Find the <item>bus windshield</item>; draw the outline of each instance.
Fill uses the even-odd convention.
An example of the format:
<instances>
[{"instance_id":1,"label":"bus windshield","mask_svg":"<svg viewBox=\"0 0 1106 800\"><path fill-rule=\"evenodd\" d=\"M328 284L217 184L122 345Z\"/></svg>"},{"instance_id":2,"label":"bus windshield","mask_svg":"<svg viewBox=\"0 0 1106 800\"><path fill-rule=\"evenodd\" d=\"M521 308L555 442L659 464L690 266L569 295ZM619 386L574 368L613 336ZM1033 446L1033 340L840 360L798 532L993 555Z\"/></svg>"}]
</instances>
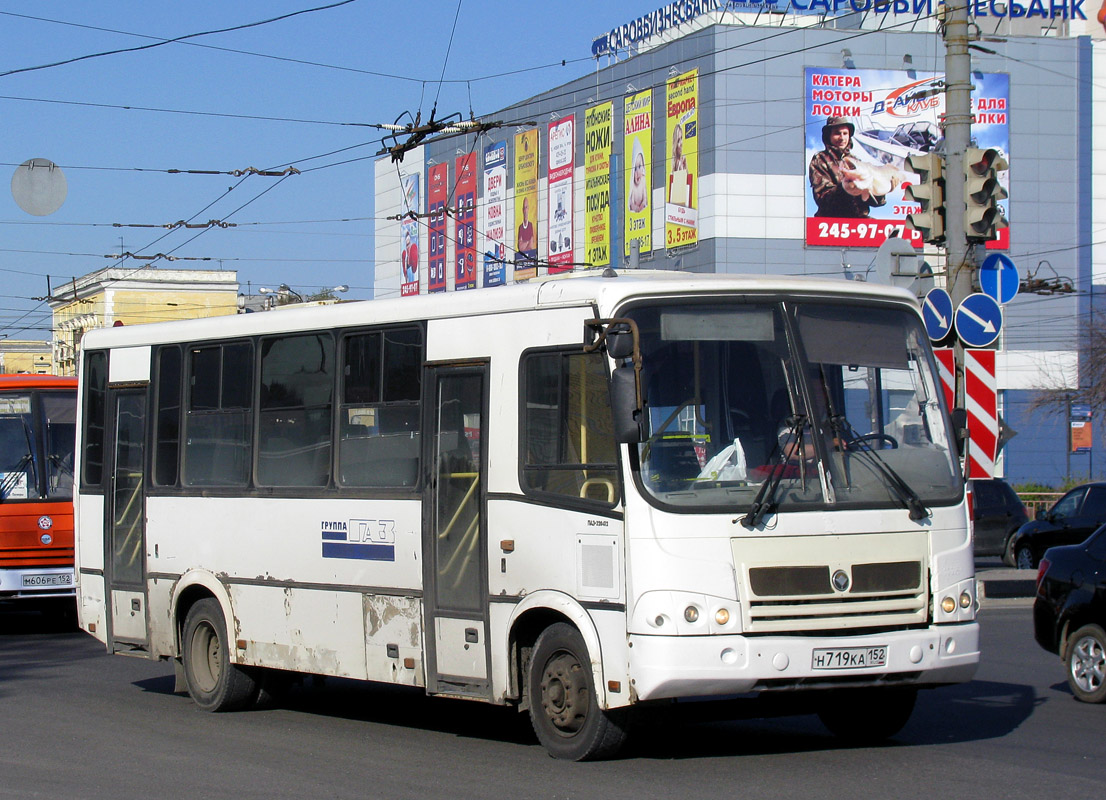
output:
<instances>
[{"instance_id":1,"label":"bus windshield","mask_svg":"<svg viewBox=\"0 0 1106 800\"><path fill-rule=\"evenodd\" d=\"M916 315L900 307L855 303L767 301L637 306L625 313L638 324L641 335L646 436L638 447L637 474L648 496L659 505L748 512L746 520L759 521L757 510L781 509L905 507L916 520L928 516L928 505L957 503L963 491L952 440L943 412L926 336Z\"/></svg>"},{"instance_id":2,"label":"bus windshield","mask_svg":"<svg viewBox=\"0 0 1106 800\"><path fill-rule=\"evenodd\" d=\"M67 499L72 497L75 423L74 393L29 392L0 395L0 503L21 500ZM38 405L38 424L34 412L36 401Z\"/></svg>"}]
</instances>

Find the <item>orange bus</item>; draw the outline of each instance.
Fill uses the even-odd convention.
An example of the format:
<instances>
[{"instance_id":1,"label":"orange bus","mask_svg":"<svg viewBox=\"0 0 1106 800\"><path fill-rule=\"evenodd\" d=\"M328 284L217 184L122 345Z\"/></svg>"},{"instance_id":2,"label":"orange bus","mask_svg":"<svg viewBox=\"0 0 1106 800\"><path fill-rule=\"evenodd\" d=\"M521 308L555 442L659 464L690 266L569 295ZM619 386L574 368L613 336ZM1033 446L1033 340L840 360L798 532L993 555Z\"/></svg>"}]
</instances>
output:
<instances>
[{"instance_id":1,"label":"orange bus","mask_svg":"<svg viewBox=\"0 0 1106 800\"><path fill-rule=\"evenodd\" d=\"M77 378L22 374L0 376L0 603L35 600L71 603L74 597L73 480Z\"/></svg>"}]
</instances>

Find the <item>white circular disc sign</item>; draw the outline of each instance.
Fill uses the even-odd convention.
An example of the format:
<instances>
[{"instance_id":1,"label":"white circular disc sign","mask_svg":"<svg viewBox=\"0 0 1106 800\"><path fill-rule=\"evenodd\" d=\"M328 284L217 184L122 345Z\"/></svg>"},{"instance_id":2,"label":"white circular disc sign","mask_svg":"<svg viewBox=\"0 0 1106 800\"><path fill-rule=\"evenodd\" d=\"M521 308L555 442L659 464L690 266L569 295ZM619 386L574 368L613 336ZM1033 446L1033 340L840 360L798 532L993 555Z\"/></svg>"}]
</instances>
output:
<instances>
[{"instance_id":1,"label":"white circular disc sign","mask_svg":"<svg viewBox=\"0 0 1106 800\"><path fill-rule=\"evenodd\" d=\"M35 158L24 162L16 169L11 182L11 189L13 197L21 209L30 214L37 216L45 216L53 213L61 207L67 197L67 181L60 167L47 159Z\"/></svg>"}]
</instances>

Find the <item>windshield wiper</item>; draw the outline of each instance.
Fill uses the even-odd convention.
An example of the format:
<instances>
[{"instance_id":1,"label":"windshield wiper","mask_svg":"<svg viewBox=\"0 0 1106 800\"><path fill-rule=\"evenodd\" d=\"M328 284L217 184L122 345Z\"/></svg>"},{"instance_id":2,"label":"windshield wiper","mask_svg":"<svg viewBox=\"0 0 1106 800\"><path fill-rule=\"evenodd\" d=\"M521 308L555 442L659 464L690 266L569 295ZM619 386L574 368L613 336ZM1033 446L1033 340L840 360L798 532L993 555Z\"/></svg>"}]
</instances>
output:
<instances>
[{"instance_id":1,"label":"windshield wiper","mask_svg":"<svg viewBox=\"0 0 1106 800\"><path fill-rule=\"evenodd\" d=\"M909 519L918 521L931 516L931 512L924 504L920 497L904 479L890 466L864 438L855 431L844 416L837 415L830 418L831 426L836 434L844 434L841 438L843 442L856 445L854 452L864 455L875 471L894 492L909 511Z\"/></svg>"},{"instance_id":2,"label":"windshield wiper","mask_svg":"<svg viewBox=\"0 0 1106 800\"><path fill-rule=\"evenodd\" d=\"M739 522L743 525L750 528L756 527L770 511L774 509L774 499L775 493L786 471L788 456L785 447L780 447L772 464L770 473L761 486L748 512L743 516L733 520L733 524ZM804 415L796 414L786 419L788 438L795 438L795 452L801 455L803 451L802 435L808 418Z\"/></svg>"},{"instance_id":3,"label":"windshield wiper","mask_svg":"<svg viewBox=\"0 0 1106 800\"><path fill-rule=\"evenodd\" d=\"M56 454L51 454L47 456L47 460L59 471L73 478L74 474L70 466L67 465L62 457Z\"/></svg>"}]
</instances>

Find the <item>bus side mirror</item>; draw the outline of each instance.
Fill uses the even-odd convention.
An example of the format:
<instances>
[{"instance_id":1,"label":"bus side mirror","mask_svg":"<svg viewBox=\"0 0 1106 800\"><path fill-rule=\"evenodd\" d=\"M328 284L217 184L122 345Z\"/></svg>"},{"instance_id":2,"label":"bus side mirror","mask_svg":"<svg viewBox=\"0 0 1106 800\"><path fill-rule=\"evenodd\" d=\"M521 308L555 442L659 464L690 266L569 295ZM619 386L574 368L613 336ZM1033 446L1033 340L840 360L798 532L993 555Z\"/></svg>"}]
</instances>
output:
<instances>
[{"instance_id":1,"label":"bus side mirror","mask_svg":"<svg viewBox=\"0 0 1106 800\"><path fill-rule=\"evenodd\" d=\"M620 366L611 371L610 394L615 440L620 443L638 443L644 440L642 409L637 406L637 379L633 366Z\"/></svg>"},{"instance_id":2,"label":"bus side mirror","mask_svg":"<svg viewBox=\"0 0 1106 800\"><path fill-rule=\"evenodd\" d=\"M634 353L634 339L632 331L628 325L617 323L610 326L607 331L606 338L606 346L609 357L615 360L620 360L632 357Z\"/></svg>"},{"instance_id":3,"label":"bus side mirror","mask_svg":"<svg viewBox=\"0 0 1106 800\"><path fill-rule=\"evenodd\" d=\"M968 422L967 412L965 408L959 407L952 409L950 416L953 425L953 429L958 457L963 457L968 436L968 432L967 428Z\"/></svg>"}]
</instances>

